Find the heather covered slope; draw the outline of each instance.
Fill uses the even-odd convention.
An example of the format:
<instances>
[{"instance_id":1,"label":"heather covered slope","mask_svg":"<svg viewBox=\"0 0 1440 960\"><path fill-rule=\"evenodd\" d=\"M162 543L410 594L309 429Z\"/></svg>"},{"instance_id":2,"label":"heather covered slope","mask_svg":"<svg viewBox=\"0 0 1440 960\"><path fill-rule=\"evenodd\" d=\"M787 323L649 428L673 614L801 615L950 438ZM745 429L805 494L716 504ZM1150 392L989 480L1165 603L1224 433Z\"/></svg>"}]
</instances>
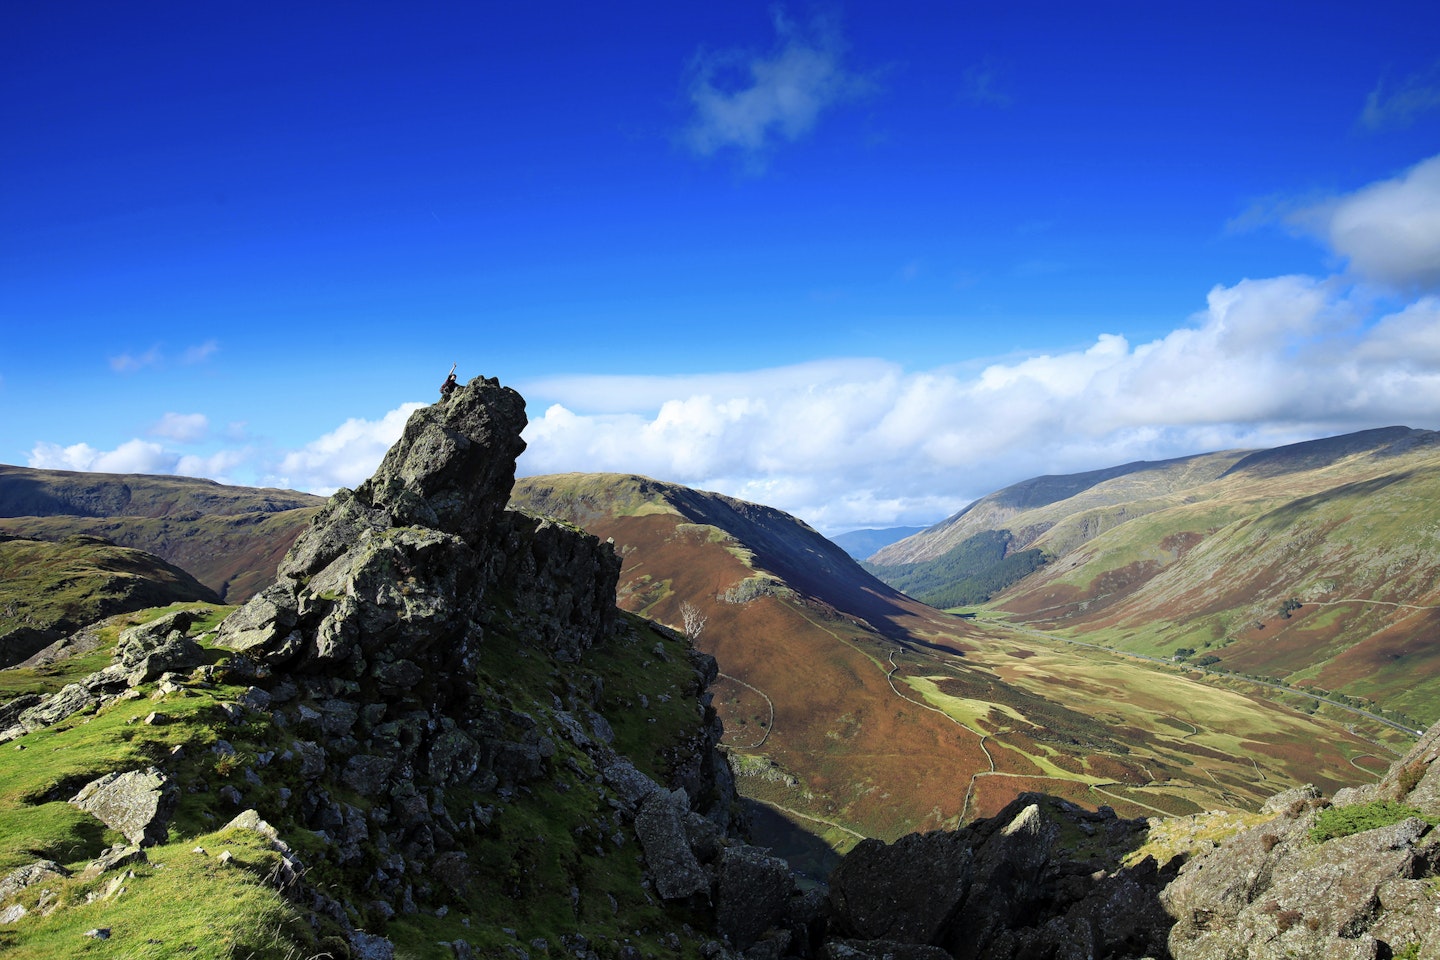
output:
<instances>
[{"instance_id":1,"label":"heather covered slope","mask_svg":"<svg viewBox=\"0 0 1440 960\"><path fill-rule=\"evenodd\" d=\"M1043 564L993 591L991 609L1040 628L1150 656L1203 658L1209 665L1376 703L1422 726L1440 715L1440 656L1427 641L1439 617L1440 434L1396 426L1251 453L1220 453L1065 478L1043 478L990 495L941 528L896 545L872 559L932 556L908 566L871 566L890 582L907 587L944 566L945 553L934 555L962 529L972 545L987 537L1004 541L1004 555L1012 559L1027 550L1043 556ZM944 603L947 586L933 582L915 593Z\"/></svg>"},{"instance_id":2,"label":"heather covered slope","mask_svg":"<svg viewBox=\"0 0 1440 960\"><path fill-rule=\"evenodd\" d=\"M717 706L726 725L726 743L743 751L738 770L762 796L822 821L832 821L835 842L861 835L897 836L918 825L936 826L959 817L964 806L966 774L986 762L975 738L924 706L898 699L887 682L888 656L899 649L889 637L905 636L905 623L944 617L874 580L843 552L800 521L770 508L635 476L588 474L524 478L517 481L511 507L575 522L598 537L613 539L624 561L617 596L622 607L680 628L682 603L694 603L709 619L696 643L721 661L722 679L715 685ZM956 623L947 641L956 642L965 629Z\"/></svg>"},{"instance_id":3,"label":"heather covered slope","mask_svg":"<svg viewBox=\"0 0 1440 960\"><path fill-rule=\"evenodd\" d=\"M32 469L0 464L0 534L56 541L72 535L91 535L152 553L184 569L230 603L243 602L270 581L281 557L324 499L295 491L227 486L203 479L171 476L104 474Z\"/></svg>"},{"instance_id":4,"label":"heather covered slope","mask_svg":"<svg viewBox=\"0 0 1440 960\"><path fill-rule=\"evenodd\" d=\"M695 604L709 619L696 643L721 664L716 701L744 793L777 806L842 848L861 835L884 837L995 813L1026 789L1064 796L1091 807L1110 804L1132 816L1254 806L1279 786L1310 781L1334 788L1368 780L1386 766L1386 751L1346 731L1341 721L1304 715L1240 691L1207 685L1197 675L940 613L883 587L802 522L777 511L632 475L587 474L525 478L517 482L511 506L568 520L615 543L624 561L618 587L620 606L680 627L682 603Z\"/></svg>"},{"instance_id":5,"label":"heather covered slope","mask_svg":"<svg viewBox=\"0 0 1440 960\"><path fill-rule=\"evenodd\" d=\"M845 551L796 518L780 510L718 494L632 475L612 474L570 474L519 479L511 504L535 513L563 517L582 526L631 518L662 516L720 532L728 552L740 563L733 568L753 582L746 584L720 582L728 574L716 571L715 592L770 589L770 585L786 585L845 614L869 620L877 628L894 619L934 612L867 574Z\"/></svg>"}]
</instances>

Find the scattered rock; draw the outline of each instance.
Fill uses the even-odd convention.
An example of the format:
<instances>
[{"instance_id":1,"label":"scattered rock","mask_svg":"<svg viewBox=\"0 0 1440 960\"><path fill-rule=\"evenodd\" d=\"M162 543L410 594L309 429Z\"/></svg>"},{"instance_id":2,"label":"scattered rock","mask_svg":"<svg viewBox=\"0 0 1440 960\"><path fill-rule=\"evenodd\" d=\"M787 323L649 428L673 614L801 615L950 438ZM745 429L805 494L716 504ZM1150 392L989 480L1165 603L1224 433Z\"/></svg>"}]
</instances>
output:
<instances>
[{"instance_id":1,"label":"scattered rock","mask_svg":"<svg viewBox=\"0 0 1440 960\"><path fill-rule=\"evenodd\" d=\"M149 862L146 853L137 846L118 845L108 849L88 864L80 874L81 879L92 879L109 870L128 865Z\"/></svg>"},{"instance_id":2,"label":"scattered rock","mask_svg":"<svg viewBox=\"0 0 1440 960\"><path fill-rule=\"evenodd\" d=\"M41 859L12 871L0 880L0 903L11 900L26 888L41 882L60 879L70 874L55 861Z\"/></svg>"},{"instance_id":3,"label":"scattered rock","mask_svg":"<svg viewBox=\"0 0 1440 960\"><path fill-rule=\"evenodd\" d=\"M179 796L168 777L154 766L146 769L108 774L86 785L69 802L96 817L125 836L133 844L142 848L166 841L168 821Z\"/></svg>"}]
</instances>

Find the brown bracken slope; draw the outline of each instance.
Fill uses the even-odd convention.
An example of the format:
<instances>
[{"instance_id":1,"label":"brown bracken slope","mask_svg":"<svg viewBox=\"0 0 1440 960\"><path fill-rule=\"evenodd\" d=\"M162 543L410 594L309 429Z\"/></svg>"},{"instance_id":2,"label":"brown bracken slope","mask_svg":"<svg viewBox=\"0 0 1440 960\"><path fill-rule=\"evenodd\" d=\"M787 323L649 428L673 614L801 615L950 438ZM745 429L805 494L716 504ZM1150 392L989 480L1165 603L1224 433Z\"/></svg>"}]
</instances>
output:
<instances>
[{"instance_id":1,"label":"brown bracken slope","mask_svg":"<svg viewBox=\"0 0 1440 960\"><path fill-rule=\"evenodd\" d=\"M573 474L520 479L511 507L566 520L613 542L624 561L617 599L623 607L681 629L683 603L693 604L709 619L695 642L718 658L722 676L715 698L744 794L770 804L842 848L860 835L889 838L993 813L1023 790L1038 790L1139 815L1251 806L1280 786L1307 781L1336 786L1365 781L1385 763L1373 757L1376 747L1332 722L1198 681L1193 676L941 613L896 592L877 581L809 526L777 510L630 474Z\"/></svg>"}]
</instances>

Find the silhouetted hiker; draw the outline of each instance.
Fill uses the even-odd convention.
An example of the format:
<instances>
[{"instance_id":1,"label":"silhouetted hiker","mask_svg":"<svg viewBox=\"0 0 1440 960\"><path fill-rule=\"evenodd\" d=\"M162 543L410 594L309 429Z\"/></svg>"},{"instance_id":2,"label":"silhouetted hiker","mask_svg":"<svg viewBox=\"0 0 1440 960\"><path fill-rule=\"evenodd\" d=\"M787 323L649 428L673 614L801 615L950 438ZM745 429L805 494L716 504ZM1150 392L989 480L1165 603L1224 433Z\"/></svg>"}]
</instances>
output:
<instances>
[{"instance_id":1,"label":"silhouetted hiker","mask_svg":"<svg viewBox=\"0 0 1440 960\"><path fill-rule=\"evenodd\" d=\"M448 399L458 386L455 371L458 364L452 364L452 369L444 382L440 388L441 400L444 401Z\"/></svg>"}]
</instances>

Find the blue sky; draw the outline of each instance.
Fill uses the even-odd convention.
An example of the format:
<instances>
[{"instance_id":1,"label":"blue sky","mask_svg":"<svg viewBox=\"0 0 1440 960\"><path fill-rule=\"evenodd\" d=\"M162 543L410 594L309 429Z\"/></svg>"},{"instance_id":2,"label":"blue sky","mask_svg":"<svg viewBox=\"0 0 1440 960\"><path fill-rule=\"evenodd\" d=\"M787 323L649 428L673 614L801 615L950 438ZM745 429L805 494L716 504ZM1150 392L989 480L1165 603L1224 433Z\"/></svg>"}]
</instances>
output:
<instances>
[{"instance_id":1,"label":"blue sky","mask_svg":"<svg viewBox=\"0 0 1440 960\"><path fill-rule=\"evenodd\" d=\"M1259 446L1390 423L1440 429L1440 15L1431 4L894 4L7 4L0 20L0 462L65 469L180 473L325 492L364 479L415 403L430 402L452 361L462 376L493 375L525 394L532 423L520 471L632 470L790 509L823 530L937 520L974 498L1021 478L1236 446Z\"/></svg>"}]
</instances>

